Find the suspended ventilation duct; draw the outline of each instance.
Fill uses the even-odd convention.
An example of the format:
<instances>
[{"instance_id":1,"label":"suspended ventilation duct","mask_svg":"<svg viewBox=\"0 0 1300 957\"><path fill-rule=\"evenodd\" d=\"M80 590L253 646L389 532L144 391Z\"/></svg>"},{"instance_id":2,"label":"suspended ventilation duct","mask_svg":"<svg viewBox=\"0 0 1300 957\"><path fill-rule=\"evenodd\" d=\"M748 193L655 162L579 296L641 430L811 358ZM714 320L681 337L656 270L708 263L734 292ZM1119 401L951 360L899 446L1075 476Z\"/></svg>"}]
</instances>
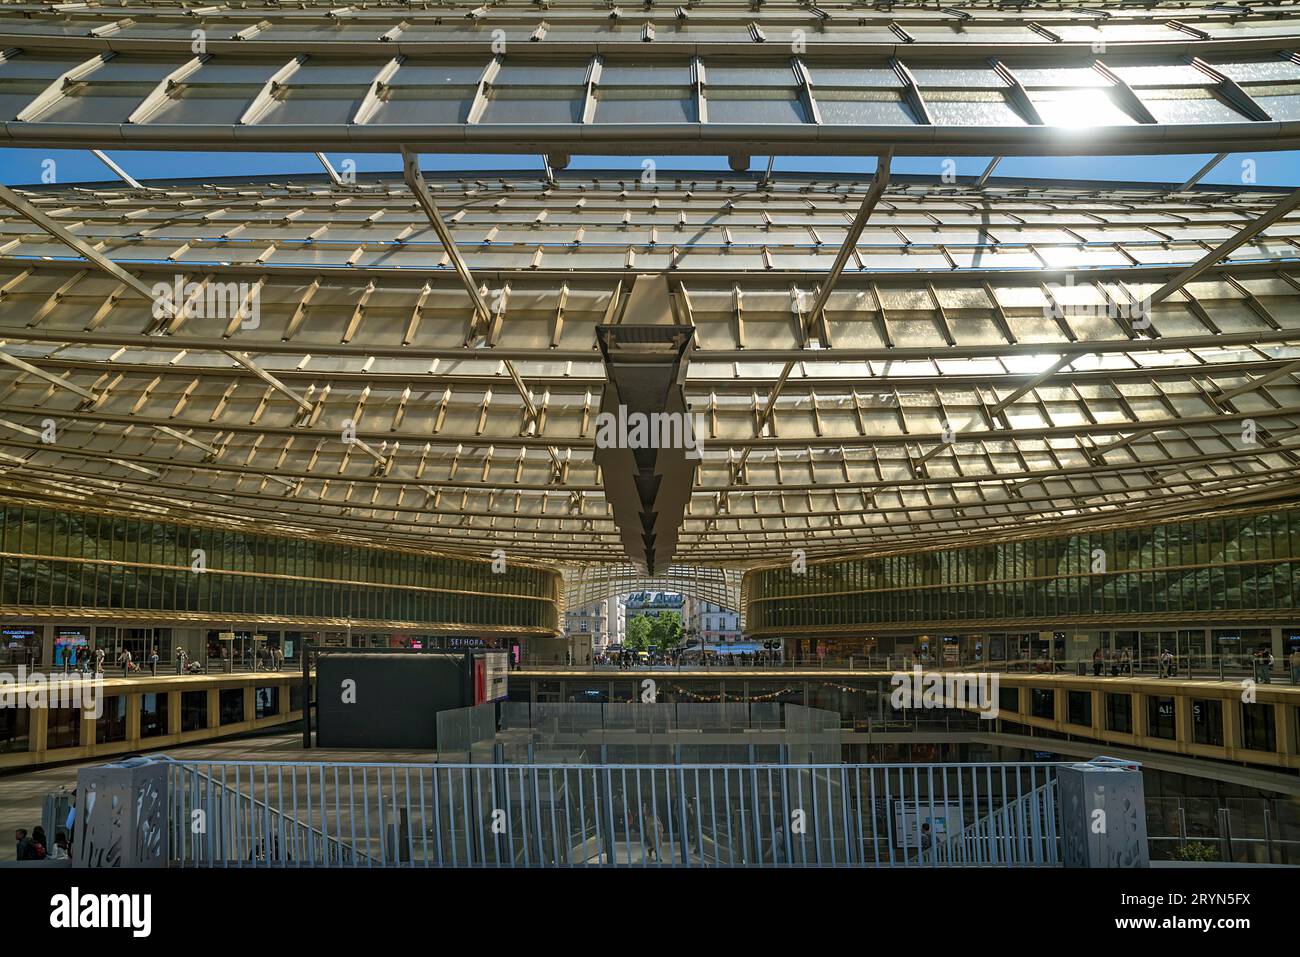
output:
<instances>
[{"instance_id":1,"label":"suspended ventilation duct","mask_svg":"<svg viewBox=\"0 0 1300 957\"><path fill-rule=\"evenodd\" d=\"M604 362L607 380L596 425L595 462L601 468L604 490L629 559L650 576L670 565L693 486L694 469L700 455L696 423L686 404L684 385L694 326L676 322L667 278L639 276L613 322L595 327L597 340Z\"/></svg>"}]
</instances>

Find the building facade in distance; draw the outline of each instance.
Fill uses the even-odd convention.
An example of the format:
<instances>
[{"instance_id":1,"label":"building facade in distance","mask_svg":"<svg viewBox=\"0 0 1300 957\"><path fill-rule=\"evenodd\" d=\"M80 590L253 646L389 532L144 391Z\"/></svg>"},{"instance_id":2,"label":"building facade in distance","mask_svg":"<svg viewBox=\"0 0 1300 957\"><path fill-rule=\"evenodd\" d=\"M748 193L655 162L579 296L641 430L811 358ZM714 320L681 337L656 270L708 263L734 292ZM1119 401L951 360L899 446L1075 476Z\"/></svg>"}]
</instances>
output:
<instances>
[{"instance_id":1,"label":"building facade in distance","mask_svg":"<svg viewBox=\"0 0 1300 957\"><path fill-rule=\"evenodd\" d=\"M604 600L565 611L564 633L576 663L588 662L592 656L604 653L610 645L621 645L625 636L626 620L626 605L623 596L610 596Z\"/></svg>"},{"instance_id":2,"label":"building facade in distance","mask_svg":"<svg viewBox=\"0 0 1300 957\"><path fill-rule=\"evenodd\" d=\"M683 620L684 636L687 642L695 640L707 647L712 645L731 644L741 641L743 635L739 612L716 603L687 596L684 600Z\"/></svg>"}]
</instances>

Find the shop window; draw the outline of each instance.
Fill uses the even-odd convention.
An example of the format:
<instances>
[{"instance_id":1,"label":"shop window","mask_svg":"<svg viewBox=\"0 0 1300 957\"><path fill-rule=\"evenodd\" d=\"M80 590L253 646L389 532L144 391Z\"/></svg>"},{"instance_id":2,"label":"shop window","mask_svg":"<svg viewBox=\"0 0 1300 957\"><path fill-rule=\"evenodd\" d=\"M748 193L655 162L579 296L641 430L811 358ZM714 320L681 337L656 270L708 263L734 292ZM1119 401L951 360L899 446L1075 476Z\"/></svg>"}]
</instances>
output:
<instances>
[{"instance_id":1,"label":"shop window","mask_svg":"<svg viewBox=\"0 0 1300 957\"><path fill-rule=\"evenodd\" d=\"M1105 695L1106 701L1106 729L1114 732L1127 734L1132 733L1132 702L1130 694L1118 694L1108 693Z\"/></svg>"},{"instance_id":2,"label":"shop window","mask_svg":"<svg viewBox=\"0 0 1300 957\"><path fill-rule=\"evenodd\" d=\"M181 694L181 729L183 733L207 728L207 691L188 691Z\"/></svg>"},{"instance_id":3,"label":"shop window","mask_svg":"<svg viewBox=\"0 0 1300 957\"><path fill-rule=\"evenodd\" d=\"M245 721L244 710L244 695L243 688L221 689L219 696L220 718L219 722L222 726Z\"/></svg>"},{"instance_id":4,"label":"shop window","mask_svg":"<svg viewBox=\"0 0 1300 957\"><path fill-rule=\"evenodd\" d=\"M1193 699L1192 706L1193 739L1195 743L1216 746L1223 746L1223 718L1222 701L1215 699Z\"/></svg>"},{"instance_id":5,"label":"shop window","mask_svg":"<svg viewBox=\"0 0 1300 957\"><path fill-rule=\"evenodd\" d=\"M158 694L141 694L140 735L141 739L165 735L167 732L168 720L168 694L164 693Z\"/></svg>"},{"instance_id":6,"label":"shop window","mask_svg":"<svg viewBox=\"0 0 1300 957\"><path fill-rule=\"evenodd\" d=\"M279 712L279 702L280 688L275 686L257 688L255 692L255 715L258 719L276 716Z\"/></svg>"},{"instance_id":7,"label":"shop window","mask_svg":"<svg viewBox=\"0 0 1300 957\"><path fill-rule=\"evenodd\" d=\"M2 708L0 712L0 754L25 752L29 750L30 736L30 711L25 708Z\"/></svg>"},{"instance_id":8,"label":"shop window","mask_svg":"<svg viewBox=\"0 0 1300 957\"><path fill-rule=\"evenodd\" d=\"M1173 697L1159 696L1147 696L1147 733L1153 737L1173 741L1176 737L1175 708L1175 701Z\"/></svg>"},{"instance_id":9,"label":"shop window","mask_svg":"<svg viewBox=\"0 0 1300 957\"><path fill-rule=\"evenodd\" d=\"M1086 727L1092 727L1092 693L1088 691L1069 691L1067 700L1068 720L1070 724Z\"/></svg>"},{"instance_id":10,"label":"shop window","mask_svg":"<svg viewBox=\"0 0 1300 957\"><path fill-rule=\"evenodd\" d=\"M1270 704L1255 703L1249 704L1244 702L1241 706L1242 722L1242 743L1245 748L1259 751L1272 752L1276 751L1276 741L1274 717L1274 706Z\"/></svg>"},{"instance_id":11,"label":"shop window","mask_svg":"<svg viewBox=\"0 0 1300 957\"><path fill-rule=\"evenodd\" d=\"M0 665L34 667L41 659L43 645L40 627L18 626L11 627L7 626L0 630Z\"/></svg>"},{"instance_id":12,"label":"shop window","mask_svg":"<svg viewBox=\"0 0 1300 957\"><path fill-rule=\"evenodd\" d=\"M51 708L48 712L47 749L52 750L62 748L81 746L81 708Z\"/></svg>"},{"instance_id":13,"label":"shop window","mask_svg":"<svg viewBox=\"0 0 1300 957\"><path fill-rule=\"evenodd\" d=\"M1055 715L1055 692L1051 689L1034 688L1031 692L1031 716L1038 718L1053 719Z\"/></svg>"},{"instance_id":14,"label":"shop window","mask_svg":"<svg viewBox=\"0 0 1300 957\"><path fill-rule=\"evenodd\" d=\"M101 715L96 721L96 743L100 744L126 741L126 727L127 697L123 695L105 697L103 701L103 711Z\"/></svg>"}]
</instances>

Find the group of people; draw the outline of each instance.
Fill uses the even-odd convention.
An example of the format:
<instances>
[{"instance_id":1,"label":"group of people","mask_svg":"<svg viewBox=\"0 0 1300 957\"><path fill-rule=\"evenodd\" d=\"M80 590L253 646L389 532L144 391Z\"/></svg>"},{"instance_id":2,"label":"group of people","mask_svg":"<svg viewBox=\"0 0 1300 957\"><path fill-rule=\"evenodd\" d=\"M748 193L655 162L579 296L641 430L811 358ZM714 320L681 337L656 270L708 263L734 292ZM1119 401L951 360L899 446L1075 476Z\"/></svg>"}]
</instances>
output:
<instances>
[{"instance_id":1,"label":"group of people","mask_svg":"<svg viewBox=\"0 0 1300 957\"><path fill-rule=\"evenodd\" d=\"M264 649L259 649L255 652L254 657L257 667L266 670L279 672L283 667L285 659L283 650L278 647L269 647Z\"/></svg>"},{"instance_id":2,"label":"group of people","mask_svg":"<svg viewBox=\"0 0 1300 957\"><path fill-rule=\"evenodd\" d=\"M285 656L281 647L268 647L244 648L242 655L242 665L251 670L281 671L285 661ZM223 661L240 657L222 647L217 649L217 653L213 656Z\"/></svg>"},{"instance_id":3,"label":"group of people","mask_svg":"<svg viewBox=\"0 0 1300 957\"><path fill-rule=\"evenodd\" d=\"M53 846L50 845L43 827L38 825L29 833L26 828L19 828L15 830L16 852L16 861L67 860L71 855L71 847L68 833L62 829L56 832Z\"/></svg>"},{"instance_id":4,"label":"group of people","mask_svg":"<svg viewBox=\"0 0 1300 957\"><path fill-rule=\"evenodd\" d=\"M103 647L73 646L66 650L63 659L64 675L75 671L85 674L104 675L108 655ZM282 649L275 646L246 653L245 663L250 665L255 661L258 668L271 671L281 671L285 662L285 655ZM204 669L200 662L191 660L185 648L178 646L175 652L175 671L176 675L202 673ZM114 663L120 670L123 677L142 672L142 665L136 661L130 649L122 648L115 658ZM156 647L150 649L146 660L151 676L157 676L160 659L158 651Z\"/></svg>"},{"instance_id":5,"label":"group of people","mask_svg":"<svg viewBox=\"0 0 1300 957\"><path fill-rule=\"evenodd\" d=\"M647 651L644 658L637 651L623 650L596 654L592 660L594 665L613 665L624 671L639 665L677 667L683 665L746 667L776 666L781 663L780 653L770 651L748 652L739 652L728 654L713 654L696 652L685 652L679 649L664 651L657 649Z\"/></svg>"},{"instance_id":6,"label":"group of people","mask_svg":"<svg viewBox=\"0 0 1300 957\"><path fill-rule=\"evenodd\" d=\"M188 653L184 647L177 646L175 656L175 674L179 675L188 674L201 674L204 670L202 663L195 661L190 661Z\"/></svg>"},{"instance_id":7,"label":"group of people","mask_svg":"<svg viewBox=\"0 0 1300 957\"><path fill-rule=\"evenodd\" d=\"M1271 651L1266 648L1260 648L1252 657L1252 663L1254 676L1257 681L1263 683L1271 683L1271 675L1275 659Z\"/></svg>"},{"instance_id":8,"label":"group of people","mask_svg":"<svg viewBox=\"0 0 1300 957\"><path fill-rule=\"evenodd\" d=\"M1099 648L1094 650L1092 658L1093 676L1100 676L1108 669L1111 676L1132 675L1133 671L1133 660L1129 649L1124 649L1120 652L1109 651Z\"/></svg>"},{"instance_id":9,"label":"group of people","mask_svg":"<svg viewBox=\"0 0 1300 957\"><path fill-rule=\"evenodd\" d=\"M20 861L65 860L71 857L71 841L77 818L75 794L74 794L62 829L56 829L53 846L49 843L44 827L40 825L33 828L30 834L26 828L15 829L15 860Z\"/></svg>"},{"instance_id":10,"label":"group of people","mask_svg":"<svg viewBox=\"0 0 1300 957\"><path fill-rule=\"evenodd\" d=\"M107 653L103 647L80 646L75 645L68 648L64 654L63 663L64 674L69 674L74 671L87 674L104 675ZM120 668L123 677L142 671L141 666L135 661L131 651L123 647L114 660L114 664ZM151 649L147 658L152 676L156 676L159 662L159 656L156 647Z\"/></svg>"},{"instance_id":11,"label":"group of people","mask_svg":"<svg viewBox=\"0 0 1300 957\"><path fill-rule=\"evenodd\" d=\"M75 670L83 674L90 674L93 665L93 673L99 675L104 674L104 663L107 657L103 647L94 647L73 645L65 650L63 661L64 674L69 674Z\"/></svg>"},{"instance_id":12,"label":"group of people","mask_svg":"<svg viewBox=\"0 0 1300 957\"><path fill-rule=\"evenodd\" d=\"M1092 654L1093 676L1100 676L1108 669L1111 676L1129 675L1133 674L1133 659L1129 650L1125 649L1118 653L1097 648ZM1263 647L1254 652L1251 658L1253 675L1256 681L1263 683L1271 683L1275 657L1270 649ZM1178 677L1178 663L1176 657L1167 649L1163 649L1158 656L1158 678ZM1288 658L1291 684L1300 684L1300 648L1296 648Z\"/></svg>"}]
</instances>

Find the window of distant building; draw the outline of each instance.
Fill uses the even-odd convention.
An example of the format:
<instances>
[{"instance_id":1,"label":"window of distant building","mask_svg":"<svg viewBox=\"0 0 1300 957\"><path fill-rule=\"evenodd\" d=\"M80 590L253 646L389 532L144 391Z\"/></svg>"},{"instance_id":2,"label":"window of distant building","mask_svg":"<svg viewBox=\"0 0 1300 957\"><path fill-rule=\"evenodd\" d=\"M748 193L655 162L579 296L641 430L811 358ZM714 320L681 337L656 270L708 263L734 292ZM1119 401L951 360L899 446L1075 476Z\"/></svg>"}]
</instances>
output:
<instances>
[{"instance_id":1,"label":"window of distant building","mask_svg":"<svg viewBox=\"0 0 1300 957\"><path fill-rule=\"evenodd\" d=\"M1151 736L1168 740L1172 740L1176 738L1175 717L1175 702L1173 697L1153 696L1147 698L1148 714L1148 732Z\"/></svg>"},{"instance_id":2,"label":"window of distant building","mask_svg":"<svg viewBox=\"0 0 1300 957\"><path fill-rule=\"evenodd\" d=\"M1070 724L1088 727L1092 725L1092 694L1088 691L1068 691L1067 708L1068 720Z\"/></svg>"},{"instance_id":3,"label":"window of distant building","mask_svg":"<svg viewBox=\"0 0 1300 957\"><path fill-rule=\"evenodd\" d=\"M1106 701L1106 725L1108 730L1120 733L1132 733L1132 702L1130 694L1118 694L1108 693L1105 695Z\"/></svg>"},{"instance_id":4,"label":"window of distant building","mask_svg":"<svg viewBox=\"0 0 1300 957\"><path fill-rule=\"evenodd\" d=\"M1247 749L1270 752L1276 751L1276 739L1274 723L1274 708L1273 704L1255 703L1243 703L1241 707L1242 721L1242 744Z\"/></svg>"},{"instance_id":5,"label":"window of distant building","mask_svg":"<svg viewBox=\"0 0 1300 957\"><path fill-rule=\"evenodd\" d=\"M1192 713L1193 739L1196 743L1217 746L1223 746L1223 716L1222 701L1215 699L1194 699L1192 703Z\"/></svg>"},{"instance_id":6,"label":"window of distant building","mask_svg":"<svg viewBox=\"0 0 1300 957\"><path fill-rule=\"evenodd\" d=\"M1054 718L1055 695L1053 689L1040 689L1036 688L1031 690L1031 713L1034 717L1048 719Z\"/></svg>"}]
</instances>

